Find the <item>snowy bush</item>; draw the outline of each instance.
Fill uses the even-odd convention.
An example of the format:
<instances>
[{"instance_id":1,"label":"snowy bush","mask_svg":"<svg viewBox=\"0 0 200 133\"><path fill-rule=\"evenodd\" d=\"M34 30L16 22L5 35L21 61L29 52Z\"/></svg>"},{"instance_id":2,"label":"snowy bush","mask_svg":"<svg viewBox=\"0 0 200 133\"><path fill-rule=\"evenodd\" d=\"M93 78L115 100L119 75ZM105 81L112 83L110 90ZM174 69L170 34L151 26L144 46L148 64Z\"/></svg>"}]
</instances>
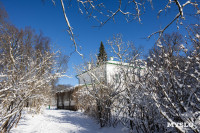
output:
<instances>
[{"instance_id":1,"label":"snowy bush","mask_svg":"<svg viewBox=\"0 0 200 133\"><path fill-rule=\"evenodd\" d=\"M186 53L186 48L181 45L182 41L179 34L174 34L170 35L166 35L161 41L163 47L157 47L151 55L149 59L149 69L150 75L148 87L151 89L151 95L159 112L168 122L173 123L181 122L186 123L190 123L194 124L196 128L190 126L186 129L180 126L175 126L176 129L181 132L189 132L187 131L199 132L199 123L195 122L198 118L193 115L199 112L200 107L200 103L199 98L200 98L199 77L200 66L198 61L199 57L199 53L194 52L198 49L194 49L191 53ZM170 129L166 127L167 130L172 130Z\"/></svg>"},{"instance_id":2,"label":"snowy bush","mask_svg":"<svg viewBox=\"0 0 200 133\"><path fill-rule=\"evenodd\" d=\"M87 114L92 114L100 120L111 123L114 126L120 123L131 132L199 132L200 122L199 124L200 96L199 79L200 75L199 52L199 39L195 33L192 37L191 41L194 47L189 51L183 43L184 41L181 35L177 33L174 33L170 35L166 34L160 40L158 45L153 48L147 60L140 60L138 51L129 45L130 43L125 44L119 36L109 43L119 61L123 62L125 61L130 64L125 67L119 67L120 76L118 82L115 82L117 80L112 80L113 82L108 84L99 80L99 74L94 71L89 71L91 78L92 76L93 81L91 86L86 85L79 93L82 99L81 104L85 110L90 109ZM105 108L109 108L109 117L104 117ZM110 102L109 106L104 103L109 100ZM94 64L93 70L97 67ZM187 127L183 127L185 123ZM100 108L97 107L101 104ZM123 45L127 45L124 48Z\"/></svg>"}]
</instances>

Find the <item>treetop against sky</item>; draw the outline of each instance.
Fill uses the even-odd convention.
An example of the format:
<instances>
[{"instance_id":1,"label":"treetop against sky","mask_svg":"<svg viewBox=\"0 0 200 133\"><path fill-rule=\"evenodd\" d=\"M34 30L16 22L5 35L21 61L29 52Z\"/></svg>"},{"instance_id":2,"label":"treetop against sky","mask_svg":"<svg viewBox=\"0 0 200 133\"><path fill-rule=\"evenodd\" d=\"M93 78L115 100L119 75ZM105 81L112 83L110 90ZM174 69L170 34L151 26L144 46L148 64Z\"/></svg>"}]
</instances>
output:
<instances>
[{"instance_id":1,"label":"treetop against sky","mask_svg":"<svg viewBox=\"0 0 200 133\"><path fill-rule=\"evenodd\" d=\"M76 53L72 54L69 63L69 68L67 74L74 78L70 78L61 79L60 82L62 84L71 84L73 85L78 84L78 80L75 77L75 73L73 66L81 63L89 58L91 54L97 54L101 41L104 43L108 56L108 57L112 55L109 52L110 50L106 44L107 40L111 39L114 34L122 33L124 41L132 41L136 47L143 47L146 54L147 54L149 49L153 46L155 42L158 38L158 34L154 35L149 39L147 39L148 36L157 31L162 29L166 26L175 18L177 14L180 10L175 2L168 5L169 0L161 0L157 1L153 0L152 3L145 1L145 10L142 8L139 13L140 17L137 16L138 10L134 10L133 7L137 8L136 7L136 3L132 3L127 6L128 0L121 0L121 10L123 13L118 12L117 13L114 23L112 18L107 21L109 17L106 17L97 11L102 11L105 14L112 16L112 13L107 12L107 8L111 11L117 11L120 0L111 1L103 0L99 1L106 7L97 6L97 5L101 3L93 3L96 4L97 12L95 12L89 17L80 1L72 1L64 0L65 8L65 12L72 28L78 48L79 52L84 55L84 60ZM52 0L40 0L34 1L20 0L16 1L6 0L1 1L5 8L8 13L10 22L19 28L24 28L28 26L32 27L37 32L42 31L44 35L50 37L52 42L53 48L55 50L60 49L64 54L70 55L74 50L74 46L67 31L68 27L64 17L62 8L61 1L55 1L55 6ZM186 33L185 27L190 24L200 23L198 19L197 21L191 14L195 14L198 10L194 8L194 6L188 4L184 8L183 12L185 18L183 19L180 18L178 24L178 28L175 22L166 29L165 33L178 32L182 33L182 34ZM125 11L134 11L135 15L131 16L137 18L133 20L126 21ZM182 5L188 0L181 0L179 4ZM160 10L164 11L160 13L159 20L158 18L158 14ZM88 5L86 5L88 9L90 9ZM195 0L191 1L195 3ZM89 12L92 10L88 10L88 14ZM101 23L98 22L100 19Z\"/></svg>"}]
</instances>

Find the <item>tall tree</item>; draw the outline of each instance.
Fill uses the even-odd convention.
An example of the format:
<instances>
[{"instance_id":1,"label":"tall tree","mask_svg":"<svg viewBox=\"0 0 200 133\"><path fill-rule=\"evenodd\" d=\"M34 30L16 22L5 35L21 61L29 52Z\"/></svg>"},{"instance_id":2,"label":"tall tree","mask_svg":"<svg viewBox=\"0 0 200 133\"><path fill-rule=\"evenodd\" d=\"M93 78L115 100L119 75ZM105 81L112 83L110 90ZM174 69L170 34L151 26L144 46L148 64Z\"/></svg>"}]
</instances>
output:
<instances>
[{"instance_id":1,"label":"tall tree","mask_svg":"<svg viewBox=\"0 0 200 133\"><path fill-rule=\"evenodd\" d=\"M98 59L98 64L97 62L98 65L103 62L106 61L107 61L107 54L104 47L102 40L100 46L99 50Z\"/></svg>"}]
</instances>

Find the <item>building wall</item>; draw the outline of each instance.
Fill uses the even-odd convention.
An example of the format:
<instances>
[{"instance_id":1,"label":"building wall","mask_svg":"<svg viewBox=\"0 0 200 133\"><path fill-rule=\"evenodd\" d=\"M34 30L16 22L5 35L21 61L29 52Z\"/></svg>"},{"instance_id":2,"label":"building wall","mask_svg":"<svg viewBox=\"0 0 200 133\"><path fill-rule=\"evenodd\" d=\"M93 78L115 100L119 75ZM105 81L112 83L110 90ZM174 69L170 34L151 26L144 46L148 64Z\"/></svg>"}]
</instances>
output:
<instances>
[{"instance_id":1,"label":"building wall","mask_svg":"<svg viewBox=\"0 0 200 133\"><path fill-rule=\"evenodd\" d=\"M106 79L105 70L106 70L105 67L107 65L103 65L98 67L97 67L86 72L78 76L79 80L79 84L83 85L85 84L89 85L87 84L91 84L95 82L99 82L97 81L98 80L101 81ZM97 77L97 80L96 79Z\"/></svg>"},{"instance_id":2,"label":"building wall","mask_svg":"<svg viewBox=\"0 0 200 133\"><path fill-rule=\"evenodd\" d=\"M107 83L113 83L113 80L115 82L118 78L120 76L118 76L120 73L121 66L118 65L113 63L108 63L105 65L107 65L106 69L107 79Z\"/></svg>"},{"instance_id":3,"label":"building wall","mask_svg":"<svg viewBox=\"0 0 200 133\"><path fill-rule=\"evenodd\" d=\"M134 66L134 64L122 63L114 61L108 61L107 65L106 69L107 67L107 81L110 83L116 83L114 84L118 83L122 85L120 86L123 86L126 79L125 78L126 75L129 79L130 80L138 80L138 77L136 76L141 75L141 76L144 75L146 72L147 74L144 64L142 68L138 67L139 66Z\"/></svg>"},{"instance_id":4,"label":"building wall","mask_svg":"<svg viewBox=\"0 0 200 133\"><path fill-rule=\"evenodd\" d=\"M93 81L92 80L92 74L94 74L98 80L105 80L105 82L110 84L115 83L117 85L121 84L123 86L125 79L124 74L128 74L129 78L132 78L132 80L136 80L139 78L134 74L137 74L139 72L140 74L144 74L145 73L145 69L136 68L133 65L131 66L130 67L128 63L123 63L116 61L107 61L107 63L101 66L86 72L78 76L79 80L79 84L90 84L95 82Z\"/></svg>"}]
</instances>

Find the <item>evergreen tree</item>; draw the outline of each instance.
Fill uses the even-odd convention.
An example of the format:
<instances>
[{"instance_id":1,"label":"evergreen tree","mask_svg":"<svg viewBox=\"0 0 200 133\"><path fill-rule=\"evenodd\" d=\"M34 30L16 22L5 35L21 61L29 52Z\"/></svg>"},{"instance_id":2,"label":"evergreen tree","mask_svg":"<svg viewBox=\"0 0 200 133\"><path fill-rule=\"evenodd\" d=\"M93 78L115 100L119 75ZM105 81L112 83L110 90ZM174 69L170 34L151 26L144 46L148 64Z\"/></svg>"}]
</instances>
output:
<instances>
[{"instance_id":1,"label":"evergreen tree","mask_svg":"<svg viewBox=\"0 0 200 133\"><path fill-rule=\"evenodd\" d=\"M107 61L107 53L106 52L103 44L101 40L101 44L99 49L98 60L98 64L97 62L98 65L103 62Z\"/></svg>"}]
</instances>

